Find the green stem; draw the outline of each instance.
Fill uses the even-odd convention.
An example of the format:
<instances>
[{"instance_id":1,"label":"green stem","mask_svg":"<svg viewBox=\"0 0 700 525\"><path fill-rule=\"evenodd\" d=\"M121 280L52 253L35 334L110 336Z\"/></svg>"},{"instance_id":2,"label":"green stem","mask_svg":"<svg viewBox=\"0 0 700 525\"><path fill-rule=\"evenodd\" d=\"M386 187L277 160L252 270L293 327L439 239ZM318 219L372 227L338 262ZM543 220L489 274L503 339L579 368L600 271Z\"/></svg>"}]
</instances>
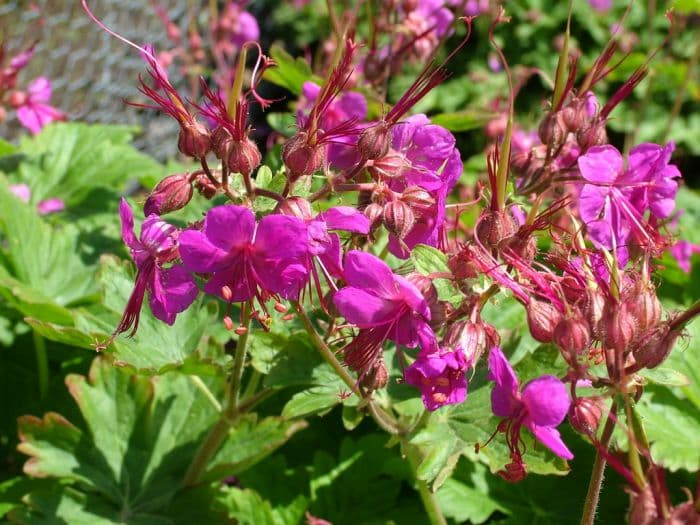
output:
<instances>
[{"instance_id":1,"label":"green stem","mask_svg":"<svg viewBox=\"0 0 700 525\"><path fill-rule=\"evenodd\" d=\"M387 432L393 435L403 434L405 431L393 417L385 411L369 398L364 396L356 379L351 376L343 365L336 359L335 354L318 334L313 324L301 305L296 301L291 301L292 304L307 332L309 334L322 357L333 369L343 381L358 398L367 405L370 414L378 425Z\"/></svg>"},{"instance_id":2,"label":"green stem","mask_svg":"<svg viewBox=\"0 0 700 525\"><path fill-rule=\"evenodd\" d=\"M188 377L192 382L202 393L212 405L218 413L222 413L222 406L213 394L199 376L195 375L189 375Z\"/></svg>"},{"instance_id":3,"label":"green stem","mask_svg":"<svg viewBox=\"0 0 700 525\"><path fill-rule=\"evenodd\" d=\"M199 481L211 459L219 449L228 435L229 429L237 420L241 412L239 405L240 391L240 386L246 354L246 349L250 326L249 304L245 303L242 307L242 319L245 330L239 337L237 343L233 369L229 378L225 403L219 420L211 430L200 445L183 479L183 487L193 486Z\"/></svg>"},{"instance_id":4,"label":"green stem","mask_svg":"<svg viewBox=\"0 0 700 525\"><path fill-rule=\"evenodd\" d=\"M37 331L33 330L33 340L35 349L37 364L37 368L40 398L43 399L47 397L49 384L49 369L48 356L45 341L41 335Z\"/></svg>"},{"instance_id":5,"label":"green stem","mask_svg":"<svg viewBox=\"0 0 700 525\"><path fill-rule=\"evenodd\" d=\"M581 521L581 525L593 525L601 491L606 463L606 459L599 449L597 451L588 488ZM613 402L600 440L600 445L605 451L608 448L614 428L614 415L617 410L616 402Z\"/></svg>"},{"instance_id":6,"label":"green stem","mask_svg":"<svg viewBox=\"0 0 700 525\"><path fill-rule=\"evenodd\" d=\"M430 488L426 482L417 478L416 473L421 460L419 451L416 447L409 444L405 438L402 441L404 453L409 463L416 482L417 489L431 525L447 525L447 522L440 508L436 495Z\"/></svg>"}]
</instances>

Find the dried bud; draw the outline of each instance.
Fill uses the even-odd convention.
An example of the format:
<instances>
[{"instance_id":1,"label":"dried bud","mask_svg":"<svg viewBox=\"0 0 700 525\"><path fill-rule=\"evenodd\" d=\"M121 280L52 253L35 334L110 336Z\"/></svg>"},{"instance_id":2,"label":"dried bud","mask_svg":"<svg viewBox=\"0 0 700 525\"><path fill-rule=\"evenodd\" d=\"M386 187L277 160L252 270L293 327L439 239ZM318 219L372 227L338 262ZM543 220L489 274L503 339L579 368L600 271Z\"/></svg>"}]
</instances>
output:
<instances>
[{"instance_id":1,"label":"dried bud","mask_svg":"<svg viewBox=\"0 0 700 525\"><path fill-rule=\"evenodd\" d=\"M194 186L201 195L207 199L212 199L216 194L218 190L217 186L204 174L199 174L194 180Z\"/></svg>"},{"instance_id":2,"label":"dried bud","mask_svg":"<svg viewBox=\"0 0 700 525\"><path fill-rule=\"evenodd\" d=\"M408 186L403 192L400 199L409 206L416 214L421 216L431 212L434 208L436 203L435 198L426 190L418 186Z\"/></svg>"},{"instance_id":3,"label":"dried bud","mask_svg":"<svg viewBox=\"0 0 700 525\"><path fill-rule=\"evenodd\" d=\"M532 299L526 308L528 325L531 334L535 340L544 343L552 342L553 333L555 328L562 321L562 315L557 308L550 303L538 300Z\"/></svg>"},{"instance_id":4,"label":"dried bud","mask_svg":"<svg viewBox=\"0 0 700 525\"><path fill-rule=\"evenodd\" d=\"M563 318L556 326L552 334L552 341L566 352L572 360L586 349L590 343L591 339L591 335L589 326L587 322L583 317L577 316Z\"/></svg>"},{"instance_id":5,"label":"dried bud","mask_svg":"<svg viewBox=\"0 0 700 525\"><path fill-rule=\"evenodd\" d=\"M457 280L470 279L477 277L481 274L478 263L476 259L478 253L475 247L466 245L459 252L448 259L448 267Z\"/></svg>"},{"instance_id":6,"label":"dried bud","mask_svg":"<svg viewBox=\"0 0 700 525\"><path fill-rule=\"evenodd\" d=\"M603 342L607 348L611 348L624 353L636 335L636 320L625 303L609 303L605 306L602 320L603 336Z\"/></svg>"},{"instance_id":7,"label":"dried bud","mask_svg":"<svg viewBox=\"0 0 700 525\"><path fill-rule=\"evenodd\" d=\"M193 189L189 175L183 174L175 174L166 177L159 182L149 195L144 205L144 214L147 216L153 214L161 215L181 209L188 204L193 195Z\"/></svg>"},{"instance_id":8,"label":"dried bud","mask_svg":"<svg viewBox=\"0 0 700 525\"><path fill-rule=\"evenodd\" d=\"M640 281L634 286L626 296L625 301L630 311L637 321L638 328L641 330L647 330L652 328L660 322L661 316L661 304L651 283L645 283Z\"/></svg>"},{"instance_id":9,"label":"dried bud","mask_svg":"<svg viewBox=\"0 0 700 525\"><path fill-rule=\"evenodd\" d=\"M401 154L392 150L385 155L375 160L367 160L367 170L373 178L378 180L384 178L392 179L400 176L410 165L406 158Z\"/></svg>"},{"instance_id":10,"label":"dried bud","mask_svg":"<svg viewBox=\"0 0 700 525\"><path fill-rule=\"evenodd\" d=\"M502 240L512 236L517 231L518 227L516 222L507 210L484 210L476 225L475 235L482 244L492 248L496 248Z\"/></svg>"},{"instance_id":11,"label":"dried bud","mask_svg":"<svg viewBox=\"0 0 700 525\"><path fill-rule=\"evenodd\" d=\"M228 159L228 167L232 173L239 173L246 177L250 175L254 169L258 167L261 161L261 154L256 144L251 139L246 137L243 141L232 141L230 147Z\"/></svg>"},{"instance_id":12,"label":"dried bud","mask_svg":"<svg viewBox=\"0 0 700 525\"><path fill-rule=\"evenodd\" d=\"M194 121L190 123L186 122L181 125L178 141L178 148L181 153L187 156L199 159L205 157L210 150L211 146L210 134L206 128L201 124Z\"/></svg>"},{"instance_id":13,"label":"dried bud","mask_svg":"<svg viewBox=\"0 0 700 525\"><path fill-rule=\"evenodd\" d=\"M677 339L682 333L677 330L670 330L668 323L664 323L646 332L635 346L634 355L637 369L646 368L652 369L658 366L667 358L674 346Z\"/></svg>"},{"instance_id":14,"label":"dried bud","mask_svg":"<svg viewBox=\"0 0 700 525\"><path fill-rule=\"evenodd\" d=\"M563 120L563 115L559 112L550 112L545 116L540 125L538 131L539 137L543 144L547 145L554 150L558 150L565 142L567 137L568 131L567 127Z\"/></svg>"},{"instance_id":15,"label":"dried bud","mask_svg":"<svg viewBox=\"0 0 700 525\"><path fill-rule=\"evenodd\" d=\"M402 239L409 233L415 222L415 215L409 206L400 200L395 200L386 203L383 208L382 216L384 224L388 231L394 234L401 239Z\"/></svg>"},{"instance_id":16,"label":"dried bud","mask_svg":"<svg viewBox=\"0 0 700 525\"><path fill-rule=\"evenodd\" d=\"M233 139L228 129L223 126L218 126L213 132L211 136L211 142L212 150L218 159L223 160L228 160L230 149Z\"/></svg>"},{"instance_id":17,"label":"dried bud","mask_svg":"<svg viewBox=\"0 0 700 525\"><path fill-rule=\"evenodd\" d=\"M313 216L313 212L310 203L302 197L294 196L288 198L277 205L275 212L284 215L293 216L305 221L311 219Z\"/></svg>"},{"instance_id":18,"label":"dried bud","mask_svg":"<svg viewBox=\"0 0 700 525\"><path fill-rule=\"evenodd\" d=\"M282 159L287 169L287 175L290 181L295 181L304 176L311 175L321 168L325 159L324 148L321 144L309 145L307 132L300 131L290 138L282 147Z\"/></svg>"},{"instance_id":19,"label":"dried bud","mask_svg":"<svg viewBox=\"0 0 700 525\"><path fill-rule=\"evenodd\" d=\"M389 125L385 121L381 121L363 130L360 135L358 142L358 149L360 156L363 160L376 160L386 156L389 150L391 139L390 133L391 129Z\"/></svg>"},{"instance_id":20,"label":"dried bud","mask_svg":"<svg viewBox=\"0 0 700 525\"><path fill-rule=\"evenodd\" d=\"M385 387L388 382L388 371L383 358L379 358L367 372L361 380L360 383L365 388L372 391L378 390Z\"/></svg>"},{"instance_id":21,"label":"dried bud","mask_svg":"<svg viewBox=\"0 0 700 525\"><path fill-rule=\"evenodd\" d=\"M523 234L521 229L521 233L517 233L511 237L506 239L504 244L512 251L526 261L532 261L536 256L538 248L536 238L529 234Z\"/></svg>"},{"instance_id":22,"label":"dried bud","mask_svg":"<svg viewBox=\"0 0 700 525\"><path fill-rule=\"evenodd\" d=\"M592 397L590 398L576 398L570 407L568 415L569 421L572 427L580 433L590 437L595 437L600 422L604 406L603 401L600 397Z\"/></svg>"}]
</instances>

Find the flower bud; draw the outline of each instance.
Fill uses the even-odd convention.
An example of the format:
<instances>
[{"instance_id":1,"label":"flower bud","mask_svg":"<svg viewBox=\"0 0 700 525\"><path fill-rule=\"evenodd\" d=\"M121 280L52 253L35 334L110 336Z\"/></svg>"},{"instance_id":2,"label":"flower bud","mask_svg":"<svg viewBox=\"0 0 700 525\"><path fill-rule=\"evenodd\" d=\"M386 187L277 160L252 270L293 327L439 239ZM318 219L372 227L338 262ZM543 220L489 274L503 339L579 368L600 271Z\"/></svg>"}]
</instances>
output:
<instances>
[{"instance_id":1,"label":"flower bud","mask_svg":"<svg viewBox=\"0 0 700 525\"><path fill-rule=\"evenodd\" d=\"M590 328L586 320L579 316L563 318L556 326L552 334L552 341L561 348L573 359L587 348L591 340Z\"/></svg>"},{"instance_id":2,"label":"flower bud","mask_svg":"<svg viewBox=\"0 0 700 525\"><path fill-rule=\"evenodd\" d=\"M552 149L557 150L563 145L566 140L568 132L567 127L564 122L560 112L549 112L542 121L538 129L538 134L543 144L547 145Z\"/></svg>"},{"instance_id":3,"label":"flower bud","mask_svg":"<svg viewBox=\"0 0 700 525\"><path fill-rule=\"evenodd\" d=\"M619 352L625 352L637 333L636 324L636 320L625 303L610 303L605 306L602 320L603 336L603 342L607 348L612 348Z\"/></svg>"},{"instance_id":4,"label":"flower bud","mask_svg":"<svg viewBox=\"0 0 700 525\"><path fill-rule=\"evenodd\" d=\"M555 328L562 319L562 315L557 308L550 303L538 300L532 299L526 308L528 325L531 334L535 340L544 343L552 342L553 333Z\"/></svg>"},{"instance_id":5,"label":"flower bud","mask_svg":"<svg viewBox=\"0 0 700 525\"><path fill-rule=\"evenodd\" d=\"M388 231L402 239L409 233L415 222L415 215L409 206L400 200L394 200L388 202L384 205L382 215L384 224Z\"/></svg>"},{"instance_id":6,"label":"flower bud","mask_svg":"<svg viewBox=\"0 0 700 525\"><path fill-rule=\"evenodd\" d=\"M149 195L144 205L144 212L145 216L153 214L161 215L181 209L188 204L193 195L193 189L189 175L183 174L175 174L166 177L159 182Z\"/></svg>"},{"instance_id":7,"label":"flower bud","mask_svg":"<svg viewBox=\"0 0 700 525\"><path fill-rule=\"evenodd\" d=\"M635 285L627 296L625 300L629 310L636 319L638 328L643 331L652 328L658 324L661 318L661 304L651 283L644 283L640 281Z\"/></svg>"},{"instance_id":8,"label":"flower bud","mask_svg":"<svg viewBox=\"0 0 700 525\"><path fill-rule=\"evenodd\" d=\"M313 217L313 212L310 203L302 197L294 196L288 198L277 205L274 212L284 215L292 216L300 219L306 221Z\"/></svg>"},{"instance_id":9,"label":"flower bud","mask_svg":"<svg viewBox=\"0 0 700 525\"><path fill-rule=\"evenodd\" d=\"M395 151L391 150L385 155L375 160L367 160L367 169L370 175L375 179L379 179L386 178L390 179L398 177L411 165L403 155Z\"/></svg>"},{"instance_id":10,"label":"flower bud","mask_svg":"<svg viewBox=\"0 0 700 525\"><path fill-rule=\"evenodd\" d=\"M471 367L475 367L477 362L484 353L491 348L500 344L500 338L494 327L482 321L477 322L469 321L462 321L452 325L448 330L444 339L444 344L449 348L457 348L461 349L465 356L467 362Z\"/></svg>"},{"instance_id":11,"label":"flower bud","mask_svg":"<svg viewBox=\"0 0 700 525\"><path fill-rule=\"evenodd\" d=\"M181 153L187 156L199 159L205 157L210 150L211 146L210 136L208 130L200 123L194 121L182 123L178 139L178 148Z\"/></svg>"},{"instance_id":12,"label":"flower bud","mask_svg":"<svg viewBox=\"0 0 700 525\"><path fill-rule=\"evenodd\" d=\"M659 523L658 518L658 513L651 483L647 484L640 493L630 492L630 505L627 517L627 522L631 525L656 525Z\"/></svg>"},{"instance_id":13,"label":"flower bud","mask_svg":"<svg viewBox=\"0 0 700 525\"><path fill-rule=\"evenodd\" d=\"M584 308L584 313L589 324L594 334L598 334L602 331L601 329L600 322L603 316L606 299L602 292L598 288L594 289L586 289L586 302Z\"/></svg>"},{"instance_id":14,"label":"flower bud","mask_svg":"<svg viewBox=\"0 0 700 525\"><path fill-rule=\"evenodd\" d=\"M0 107L0 124L4 122L6 120L7 116L7 112L5 108L1 106Z\"/></svg>"},{"instance_id":15,"label":"flower bud","mask_svg":"<svg viewBox=\"0 0 700 525\"><path fill-rule=\"evenodd\" d=\"M496 474L506 481L512 483L516 483L523 480L527 475L526 465L520 460L518 461L513 461L505 466L503 470L497 472Z\"/></svg>"},{"instance_id":16,"label":"flower bud","mask_svg":"<svg viewBox=\"0 0 700 525\"><path fill-rule=\"evenodd\" d=\"M27 101L28 97L26 93L21 91L13 91L10 95L8 101L10 105L14 108L18 108L25 105Z\"/></svg>"},{"instance_id":17,"label":"flower bud","mask_svg":"<svg viewBox=\"0 0 700 525\"><path fill-rule=\"evenodd\" d=\"M644 334L639 342L635 345L634 356L637 364L636 369L647 368L652 369L658 366L667 358L674 346L677 339L681 333L677 330L669 330L668 322L657 326Z\"/></svg>"},{"instance_id":18,"label":"flower bud","mask_svg":"<svg viewBox=\"0 0 700 525\"><path fill-rule=\"evenodd\" d=\"M389 376L387 368L383 358L379 358L361 379L360 382L363 387L369 390L374 391L383 388L387 385Z\"/></svg>"},{"instance_id":19,"label":"flower bud","mask_svg":"<svg viewBox=\"0 0 700 525\"><path fill-rule=\"evenodd\" d=\"M389 125L385 121L381 121L363 130L360 135L358 142L358 149L361 159L365 160L376 160L386 156L389 150L391 139L390 133L391 129Z\"/></svg>"},{"instance_id":20,"label":"flower bud","mask_svg":"<svg viewBox=\"0 0 700 525\"><path fill-rule=\"evenodd\" d=\"M239 173L246 177L250 176L253 170L259 166L261 161L261 154L256 144L247 136L244 140L240 141L235 140L231 142L228 160L228 167L232 173Z\"/></svg>"},{"instance_id":21,"label":"flower bud","mask_svg":"<svg viewBox=\"0 0 700 525\"><path fill-rule=\"evenodd\" d=\"M201 195L207 199L212 199L216 194L218 190L217 186L204 174L198 174L194 180L194 186Z\"/></svg>"},{"instance_id":22,"label":"flower bud","mask_svg":"<svg viewBox=\"0 0 700 525\"><path fill-rule=\"evenodd\" d=\"M475 234L479 241L486 246L493 248L497 247L501 241L515 234L518 228L517 224L513 218L507 210L484 210L476 225Z\"/></svg>"},{"instance_id":23,"label":"flower bud","mask_svg":"<svg viewBox=\"0 0 700 525\"><path fill-rule=\"evenodd\" d=\"M608 143L608 139L604 121L600 121L592 124L584 129L580 129L576 134L576 139L582 151L586 151L592 147Z\"/></svg>"},{"instance_id":24,"label":"flower bud","mask_svg":"<svg viewBox=\"0 0 700 525\"><path fill-rule=\"evenodd\" d=\"M421 216L431 212L434 208L436 203L435 198L426 190L418 186L408 186L403 192L400 199L409 206L416 214Z\"/></svg>"},{"instance_id":25,"label":"flower bud","mask_svg":"<svg viewBox=\"0 0 700 525\"><path fill-rule=\"evenodd\" d=\"M295 181L304 176L311 175L321 168L325 159L324 148L322 145L309 145L307 132L299 131L286 142L282 148L282 159L287 169L287 175L290 181Z\"/></svg>"},{"instance_id":26,"label":"flower bud","mask_svg":"<svg viewBox=\"0 0 700 525\"><path fill-rule=\"evenodd\" d=\"M226 127L222 126L218 126L213 132L211 136L211 140L212 150L218 159L223 160L228 160L231 144L233 141L232 135Z\"/></svg>"},{"instance_id":27,"label":"flower bud","mask_svg":"<svg viewBox=\"0 0 700 525\"><path fill-rule=\"evenodd\" d=\"M538 248L536 238L529 234L525 235L521 233L517 233L506 239L504 245L506 246L516 254L526 261L532 261L536 256Z\"/></svg>"},{"instance_id":28,"label":"flower bud","mask_svg":"<svg viewBox=\"0 0 700 525\"><path fill-rule=\"evenodd\" d=\"M600 397L583 398L579 397L574 400L569 409L568 417L571 425L576 431L587 436L592 437L596 436L596 433L599 426L604 406L603 401Z\"/></svg>"},{"instance_id":29,"label":"flower bud","mask_svg":"<svg viewBox=\"0 0 700 525\"><path fill-rule=\"evenodd\" d=\"M364 213L368 218L370 220L371 230L375 230L381 224L383 212L384 207L377 203L371 203L364 209Z\"/></svg>"}]
</instances>

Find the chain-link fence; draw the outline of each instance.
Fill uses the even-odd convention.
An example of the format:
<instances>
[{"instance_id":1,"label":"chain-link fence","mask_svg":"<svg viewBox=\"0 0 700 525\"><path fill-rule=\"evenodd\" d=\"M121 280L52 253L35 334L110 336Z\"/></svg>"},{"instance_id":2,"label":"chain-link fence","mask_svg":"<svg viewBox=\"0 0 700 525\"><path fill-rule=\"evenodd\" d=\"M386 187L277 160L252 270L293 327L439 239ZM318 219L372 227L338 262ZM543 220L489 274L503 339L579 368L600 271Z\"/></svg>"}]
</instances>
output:
<instances>
[{"instance_id":1,"label":"chain-link fence","mask_svg":"<svg viewBox=\"0 0 700 525\"><path fill-rule=\"evenodd\" d=\"M176 153L176 145L173 139L177 127L173 121L155 113L126 105L123 100L137 98L137 76L144 71L144 63L137 51L105 33L90 20L84 12L79 0L0 0L0 37L5 39L9 51L13 52L38 40L34 58L22 75L27 81L43 74L52 80L53 88L52 104L68 113L70 119L91 122L118 123L138 126L142 131L136 144L161 160ZM109 27L137 43L152 43L158 48L165 48L169 46L163 25L150 3L144 0L90 0L91 10ZM160 4L167 9L172 20L186 24L186 0L169 0ZM17 120L11 119L0 126L0 137L13 138L21 131Z\"/></svg>"}]
</instances>

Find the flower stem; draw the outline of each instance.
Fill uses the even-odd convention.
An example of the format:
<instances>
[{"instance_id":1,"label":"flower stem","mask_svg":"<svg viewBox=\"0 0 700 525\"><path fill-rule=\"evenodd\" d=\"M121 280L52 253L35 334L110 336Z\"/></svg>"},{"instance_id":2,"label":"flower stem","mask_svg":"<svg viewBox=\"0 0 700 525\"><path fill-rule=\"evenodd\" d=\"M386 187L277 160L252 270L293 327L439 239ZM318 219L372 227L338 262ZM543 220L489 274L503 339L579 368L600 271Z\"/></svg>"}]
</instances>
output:
<instances>
[{"instance_id":1,"label":"flower stem","mask_svg":"<svg viewBox=\"0 0 700 525\"><path fill-rule=\"evenodd\" d=\"M581 525L593 525L601 491L606 463L605 457L599 449L597 451L588 488L581 521ZM600 445L605 451L608 448L614 428L614 415L617 410L617 405L613 401L600 441Z\"/></svg>"},{"instance_id":2,"label":"flower stem","mask_svg":"<svg viewBox=\"0 0 700 525\"><path fill-rule=\"evenodd\" d=\"M673 320L670 324L670 329L677 329L681 328L695 317L700 315L700 300L698 300L685 311Z\"/></svg>"},{"instance_id":3,"label":"flower stem","mask_svg":"<svg viewBox=\"0 0 700 525\"><path fill-rule=\"evenodd\" d=\"M416 482L417 489L431 525L447 525L447 522L441 510L435 494L424 480L421 480L416 477L417 469L420 463L420 452L416 447L408 443L405 437L402 441L403 451L409 463Z\"/></svg>"},{"instance_id":4,"label":"flower stem","mask_svg":"<svg viewBox=\"0 0 700 525\"><path fill-rule=\"evenodd\" d=\"M47 397L49 384L49 368L47 351L45 342L42 336L35 330L32 331L37 363L37 368L40 398L43 399Z\"/></svg>"},{"instance_id":5,"label":"flower stem","mask_svg":"<svg viewBox=\"0 0 700 525\"><path fill-rule=\"evenodd\" d=\"M234 361L234 366L228 381L227 393L225 399L224 406L219 419L200 445L183 479L183 487L194 486L205 472L208 464L224 442L232 425L237 421L241 411L239 406L240 386L246 354L246 349L250 326L249 304L244 303L242 307L242 319L245 330L239 337L236 347L236 353Z\"/></svg>"},{"instance_id":6,"label":"flower stem","mask_svg":"<svg viewBox=\"0 0 700 525\"><path fill-rule=\"evenodd\" d=\"M345 368L338 360L333 352L318 334L310 319L300 304L296 301L291 301L292 304L306 330L312 339L317 349L323 358L333 369L354 394L364 402L365 402L371 415L377 424L384 430L393 435L403 434L405 431L393 417L385 411L369 398L364 396L356 379L351 376Z\"/></svg>"}]
</instances>

